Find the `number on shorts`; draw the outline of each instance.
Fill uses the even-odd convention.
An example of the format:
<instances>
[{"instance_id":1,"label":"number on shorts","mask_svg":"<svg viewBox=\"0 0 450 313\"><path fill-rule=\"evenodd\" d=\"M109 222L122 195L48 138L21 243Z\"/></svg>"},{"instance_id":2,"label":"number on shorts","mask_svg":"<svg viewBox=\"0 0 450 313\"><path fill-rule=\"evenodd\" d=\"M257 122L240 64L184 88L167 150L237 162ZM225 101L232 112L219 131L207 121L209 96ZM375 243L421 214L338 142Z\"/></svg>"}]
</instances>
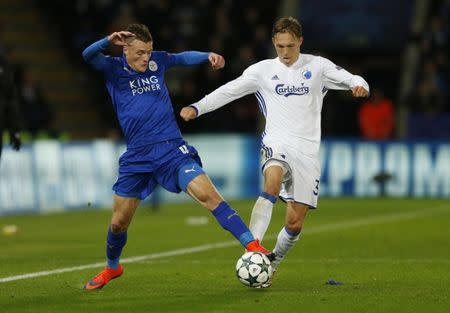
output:
<instances>
[{"instance_id":1,"label":"number on shorts","mask_svg":"<svg viewBox=\"0 0 450 313\"><path fill-rule=\"evenodd\" d=\"M315 189L314 189L313 193L316 197L319 193L319 185L320 181L317 179L315 180L316 184Z\"/></svg>"},{"instance_id":2,"label":"number on shorts","mask_svg":"<svg viewBox=\"0 0 450 313\"><path fill-rule=\"evenodd\" d=\"M180 151L184 154L188 154L189 152L189 151L186 145L183 145L179 147Z\"/></svg>"}]
</instances>

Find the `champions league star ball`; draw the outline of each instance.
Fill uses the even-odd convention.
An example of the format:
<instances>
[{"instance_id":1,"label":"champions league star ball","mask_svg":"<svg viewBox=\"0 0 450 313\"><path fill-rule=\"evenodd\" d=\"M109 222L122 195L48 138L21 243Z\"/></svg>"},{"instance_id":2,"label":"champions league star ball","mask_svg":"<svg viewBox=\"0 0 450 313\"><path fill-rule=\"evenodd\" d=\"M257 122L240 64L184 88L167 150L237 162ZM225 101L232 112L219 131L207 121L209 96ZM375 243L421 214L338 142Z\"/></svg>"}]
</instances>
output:
<instances>
[{"instance_id":1,"label":"champions league star ball","mask_svg":"<svg viewBox=\"0 0 450 313\"><path fill-rule=\"evenodd\" d=\"M249 287L258 287L267 282L272 274L272 268L270 260L263 254L259 252L247 252L238 259L236 266L236 271L237 277L241 283Z\"/></svg>"}]
</instances>

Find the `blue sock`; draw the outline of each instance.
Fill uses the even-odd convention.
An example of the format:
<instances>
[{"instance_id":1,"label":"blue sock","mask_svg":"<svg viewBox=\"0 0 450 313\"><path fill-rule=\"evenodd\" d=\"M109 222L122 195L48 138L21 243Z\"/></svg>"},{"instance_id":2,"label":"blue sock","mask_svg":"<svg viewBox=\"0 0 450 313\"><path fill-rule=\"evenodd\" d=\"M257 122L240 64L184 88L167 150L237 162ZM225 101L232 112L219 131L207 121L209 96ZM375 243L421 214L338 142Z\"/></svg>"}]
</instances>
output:
<instances>
[{"instance_id":1,"label":"blue sock","mask_svg":"<svg viewBox=\"0 0 450 313\"><path fill-rule=\"evenodd\" d=\"M234 237L238 239L243 246L246 247L248 243L255 240L253 236L247 226L242 220L238 213L233 209L223 200L218 206L212 213L222 227L230 232Z\"/></svg>"},{"instance_id":2,"label":"blue sock","mask_svg":"<svg viewBox=\"0 0 450 313\"><path fill-rule=\"evenodd\" d=\"M277 197L263 191L263 192L260 193L260 196L268 200L273 204L275 204L277 200Z\"/></svg>"},{"instance_id":3,"label":"blue sock","mask_svg":"<svg viewBox=\"0 0 450 313\"><path fill-rule=\"evenodd\" d=\"M127 232L123 232L115 234L111 231L111 227L109 227L108 230L106 250L107 258L107 266L115 270L119 265L119 261L122 250L125 245L127 241Z\"/></svg>"},{"instance_id":4,"label":"blue sock","mask_svg":"<svg viewBox=\"0 0 450 313\"><path fill-rule=\"evenodd\" d=\"M294 237L298 236L300 234L301 230L297 232L294 232L290 231L286 226L284 227L286 232L289 236Z\"/></svg>"}]
</instances>

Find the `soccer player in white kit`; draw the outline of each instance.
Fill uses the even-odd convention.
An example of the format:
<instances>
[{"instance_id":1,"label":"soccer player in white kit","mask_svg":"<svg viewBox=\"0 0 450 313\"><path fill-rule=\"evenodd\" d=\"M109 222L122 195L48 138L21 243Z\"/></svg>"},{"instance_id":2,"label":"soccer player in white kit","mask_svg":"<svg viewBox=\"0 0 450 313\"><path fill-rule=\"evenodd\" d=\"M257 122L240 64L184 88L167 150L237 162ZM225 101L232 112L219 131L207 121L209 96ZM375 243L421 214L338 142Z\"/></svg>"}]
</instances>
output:
<instances>
[{"instance_id":1,"label":"soccer player in white kit","mask_svg":"<svg viewBox=\"0 0 450 313\"><path fill-rule=\"evenodd\" d=\"M320 161L319 152L321 133L321 114L323 99L329 89L342 90L351 90L354 97L367 97L369 93L368 83L361 77L350 73L323 57L299 53L303 41L302 26L294 17L282 17L276 21L272 30L272 41L277 53L277 58L264 60L248 67L240 77L220 87L197 102L182 109L180 115L186 121L217 109L232 101L254 92L266 121L262 142L262 170L264 177L263 191L255 203L251 216L250 229L256 239L262 240L270 222L273 206L279 196L287 204L286 209L285 225L280 231L273 251L276 255L276 260L271 263L275 271L288 252L298 240L308 210L316 208L319 193L320 171ZM271 279L262 287L270 287L272 283Z\"/></svg>"}]
</instances>

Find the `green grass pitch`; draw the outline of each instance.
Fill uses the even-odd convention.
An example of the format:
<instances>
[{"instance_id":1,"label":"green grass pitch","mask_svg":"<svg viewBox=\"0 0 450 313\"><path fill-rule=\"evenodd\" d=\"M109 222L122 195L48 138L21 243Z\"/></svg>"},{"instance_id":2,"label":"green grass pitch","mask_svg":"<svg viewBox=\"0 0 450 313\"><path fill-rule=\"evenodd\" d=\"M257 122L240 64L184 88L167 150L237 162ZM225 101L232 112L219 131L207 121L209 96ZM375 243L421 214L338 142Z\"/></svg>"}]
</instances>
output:
<instances>
[{"instance_id":1,"label":"green grass pitch","mask_svg":"<svg viewBox=\"0 0 450 313\"><path fill-rule=\"evenodd\" d=\"M252 289L241 285L235 277L234 266L243 249L233 242L231 235L221 229L209 213L194 203L163 205L158 212L144 207L139 208L129 231L128 243L122 257L130 261L124 265L124 275L108 284L101 291L87 292L82 289L83 284L102 268L91 264L104 262L106 232L110 217L110 210L82 211L34 216L10 216L0 218L0 227L14 223L20 230L13 236L0 235L0 312L24 312L242 312L346 312L396 312L450 312L450 201L426 199L321 199L318 210L309 213L301 239L279 268L272 288L264 290ZM272 249L276 236L284 221L284 204L277 203L264 245ZM65 272L8 281L4 279L19 275L75 267L88 264L86 269L73 269ZM230 202L248 222L253 201ZM207 224L191 225L185 222L192 216L207 217ZM326 285L329 278L341 282L341 286Z\"/></svg>"}]
</instances>

